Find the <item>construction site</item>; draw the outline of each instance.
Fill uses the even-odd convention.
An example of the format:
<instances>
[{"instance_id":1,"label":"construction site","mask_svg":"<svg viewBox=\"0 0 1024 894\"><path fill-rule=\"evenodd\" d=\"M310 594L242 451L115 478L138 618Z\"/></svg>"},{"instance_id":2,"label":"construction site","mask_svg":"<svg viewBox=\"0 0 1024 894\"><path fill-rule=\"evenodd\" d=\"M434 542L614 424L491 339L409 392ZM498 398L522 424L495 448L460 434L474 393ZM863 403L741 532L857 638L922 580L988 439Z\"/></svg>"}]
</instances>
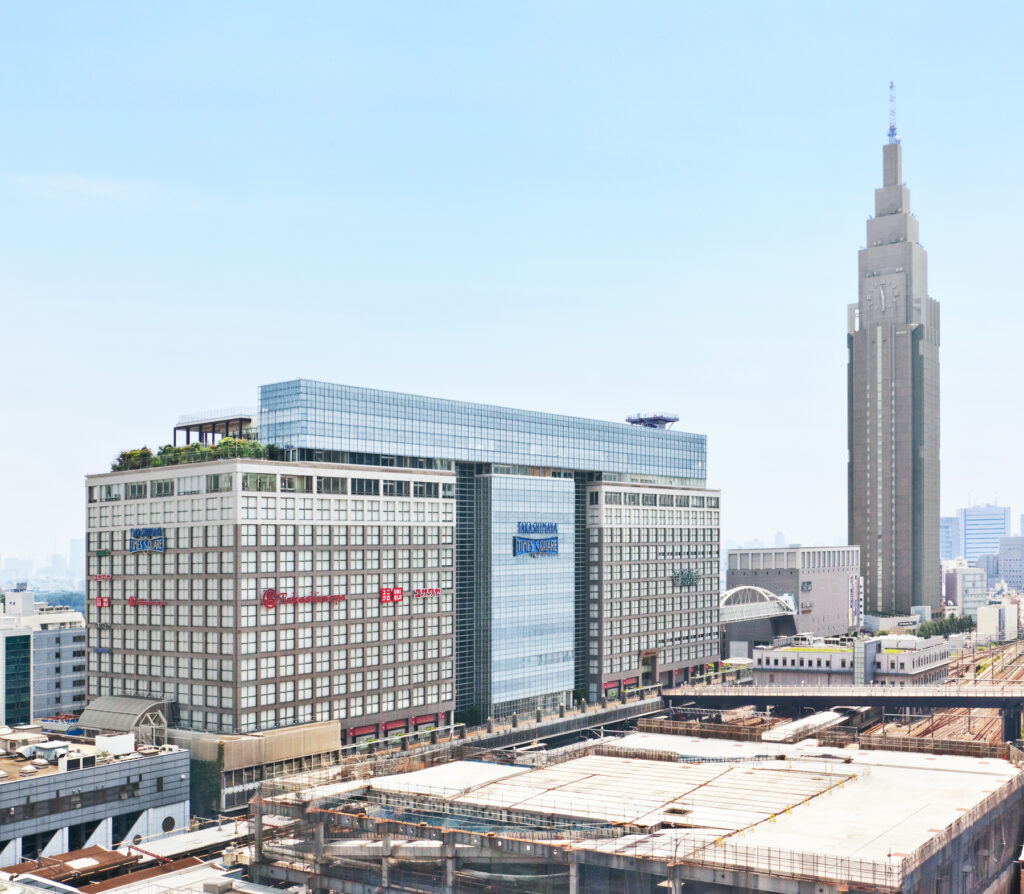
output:
<instances>
[{"instance_id":1,"label":"construction site","mask_svg":"<svg viewBox=\"0 0 1024 894\"><path fill-rule=\"evenodd\" d=\"M772 742L754 734L755 720L736 725L662 719L640 720L639 731L581 741L561 748L484 751L454 744L425 753L372 757L340 767L263 783L250 806L254 843L245 856L255 882L274 885L302 885L312 891L369 892L502 892L633 894L760 890L790 894L812 883L816 894L849 890L954 894L1010 892L1024 821L1022 755L1015 747L963 742L924 750L882 750L865 741L829 744L822 738ZM727 737L730 725L750 728L743 740Z\"/></svg>"}]
</instances>

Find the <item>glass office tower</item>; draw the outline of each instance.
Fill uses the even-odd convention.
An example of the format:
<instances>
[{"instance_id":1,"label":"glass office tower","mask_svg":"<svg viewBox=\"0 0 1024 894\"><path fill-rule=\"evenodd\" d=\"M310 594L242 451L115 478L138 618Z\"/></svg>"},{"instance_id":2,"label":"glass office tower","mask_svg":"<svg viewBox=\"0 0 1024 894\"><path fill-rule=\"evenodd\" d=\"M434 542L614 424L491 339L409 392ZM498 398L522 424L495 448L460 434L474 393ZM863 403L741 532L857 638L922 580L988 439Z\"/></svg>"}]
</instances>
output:
<instances>
[{"instance_id":1,"label":"glass office tower","mask_svg":"<svg viewBox=\"0 0 1024 894\"><path fill-rule=\"evenodd\" d=\"M673 684L718 658L717 613L719 528L717 492L706 491L706 438L698 434L376 390L300 379L260 387L259 438L298 460L454 470L456 507L456 707L500 716L566 701L573 691L590 698L646 683ZM594 514L602 500L598 485L612 483L637 502L635 510L611 517L619 530L607 546ZM648 498L653 506L673 505L672 515L646 508ZM707 493L698 516L689 499Z\"/></svg>"}]
</instances>

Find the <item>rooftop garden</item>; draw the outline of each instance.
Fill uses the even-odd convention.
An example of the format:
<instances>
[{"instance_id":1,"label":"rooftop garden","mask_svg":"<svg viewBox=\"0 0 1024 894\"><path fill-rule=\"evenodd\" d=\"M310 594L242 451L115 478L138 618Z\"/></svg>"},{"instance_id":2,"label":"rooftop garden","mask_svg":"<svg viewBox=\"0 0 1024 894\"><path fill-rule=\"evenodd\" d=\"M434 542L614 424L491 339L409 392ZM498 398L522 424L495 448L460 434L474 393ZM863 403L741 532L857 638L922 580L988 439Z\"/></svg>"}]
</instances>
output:
<instances>
[{"instance_id":1,"label":"rooftop garden","mask_svg":"<svg viewBox=\"0 0 1024 894\"><path fill-rule=\"evenodd\" d=\"M186 446L165 445L159 448L156 453L145 447L122 451L112 462L110 471L124 471L185 464L231 458L276 459L282 451L272 445L266 445L257 441L228 437L224 437L215 445L207 445L196 442Z\"/></svg>"}]
</instances>

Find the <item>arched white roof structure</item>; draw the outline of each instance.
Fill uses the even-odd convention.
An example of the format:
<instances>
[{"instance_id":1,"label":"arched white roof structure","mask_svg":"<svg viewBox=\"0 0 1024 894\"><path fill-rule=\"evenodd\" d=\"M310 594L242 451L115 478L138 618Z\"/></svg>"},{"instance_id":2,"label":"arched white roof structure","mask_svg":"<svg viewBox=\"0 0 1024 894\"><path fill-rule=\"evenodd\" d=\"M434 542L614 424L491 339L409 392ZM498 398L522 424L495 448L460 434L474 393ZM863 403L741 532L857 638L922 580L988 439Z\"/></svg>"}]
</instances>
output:
<instances>
[{"instance_id":1,"label":"arched white roof structure","mask_svg":"<svg viewBox=\"0 0 1024 894\"><path fill-rule=\"evenodd\" d=\"M720 598L720 623L724 624L796 615L796 611L793 604L777 594L760 587L743 585L725 591Z\"/></svg>"}]
</instances>

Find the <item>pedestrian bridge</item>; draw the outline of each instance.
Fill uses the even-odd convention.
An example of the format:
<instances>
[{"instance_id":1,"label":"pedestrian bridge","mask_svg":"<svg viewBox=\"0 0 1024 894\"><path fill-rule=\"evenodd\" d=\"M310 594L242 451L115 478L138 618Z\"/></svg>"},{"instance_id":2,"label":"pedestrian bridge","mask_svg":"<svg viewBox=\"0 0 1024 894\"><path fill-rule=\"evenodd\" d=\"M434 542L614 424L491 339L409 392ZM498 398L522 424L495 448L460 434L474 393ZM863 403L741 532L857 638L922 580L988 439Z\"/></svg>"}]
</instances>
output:
<instances>
[{"instance_id":1,"label":"pedestrian bridge","mask_svg":"<svg viewBox=\"0 0 1024 894\"><path fill-rule=\"evenodd\" d=\"M795 607L778 595L761 587L751 586L738 586L724 592L720 598L720 624L726 624L796 615Z\"/></svg>"}]
</instances>

